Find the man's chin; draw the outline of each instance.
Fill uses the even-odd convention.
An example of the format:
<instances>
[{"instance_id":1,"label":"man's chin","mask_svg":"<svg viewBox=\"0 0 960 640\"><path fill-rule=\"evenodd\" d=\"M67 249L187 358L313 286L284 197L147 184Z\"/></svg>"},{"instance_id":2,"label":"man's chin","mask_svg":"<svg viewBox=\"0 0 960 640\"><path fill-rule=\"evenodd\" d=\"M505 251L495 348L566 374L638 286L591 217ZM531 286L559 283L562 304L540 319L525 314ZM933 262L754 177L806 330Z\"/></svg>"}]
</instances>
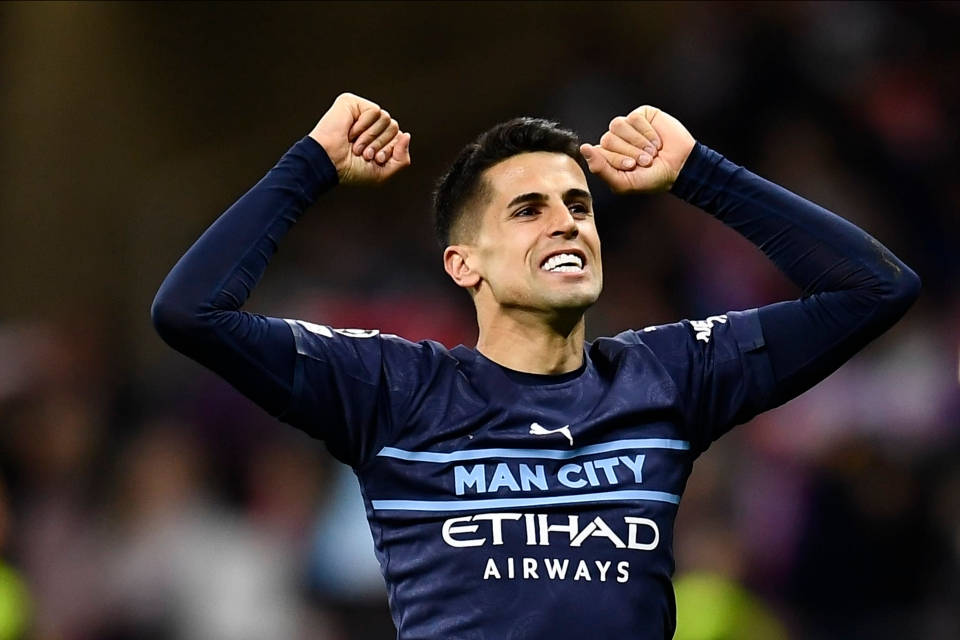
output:
<instances>
[{"instance_id":1,"label":"man's chin","mask_svg":"<svg viewBox=\"0 0 960 640\"><path fill-rule=\"evenodd\" d=\"M599 296L599 292L559 292L555 295L547 296L544 301L547 308L560 313L577 312L583 313L596 302Z\"/></svg>"}]
</instances>

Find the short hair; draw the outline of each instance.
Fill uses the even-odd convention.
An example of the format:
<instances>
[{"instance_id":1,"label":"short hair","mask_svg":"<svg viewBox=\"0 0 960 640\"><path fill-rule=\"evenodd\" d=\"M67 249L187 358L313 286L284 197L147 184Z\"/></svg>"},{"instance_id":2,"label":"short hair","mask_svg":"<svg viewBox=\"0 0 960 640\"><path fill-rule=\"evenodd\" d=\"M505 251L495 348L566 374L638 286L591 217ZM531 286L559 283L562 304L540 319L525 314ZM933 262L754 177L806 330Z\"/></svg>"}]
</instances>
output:
<instances>
[{"instance_id":1,"label":"short hair","mask_svg":"<svg viewBox=\"0 0 960 640\"><path fill-rule=\"evenodd\" d=\"M496 125L483 133L474 141L462 149L450 168L437 182L433 200L436 236L442 247L448 246L465 215L468 205L481 195L485 187L482 175L485 170L506 159L522 153L542 151L566 154L582 165L583 159L579 150L579 136L572 131L561 127L558 123L540 118L520 117Z\"/></svg>"}]
</instances>

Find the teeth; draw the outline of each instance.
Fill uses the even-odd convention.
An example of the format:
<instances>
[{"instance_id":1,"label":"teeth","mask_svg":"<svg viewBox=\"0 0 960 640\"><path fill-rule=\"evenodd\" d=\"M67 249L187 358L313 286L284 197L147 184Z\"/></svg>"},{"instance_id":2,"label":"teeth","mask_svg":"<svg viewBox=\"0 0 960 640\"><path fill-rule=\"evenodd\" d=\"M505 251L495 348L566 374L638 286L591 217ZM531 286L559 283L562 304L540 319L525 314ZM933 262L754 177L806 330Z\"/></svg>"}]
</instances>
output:
<instances>
[{"instance_id":1,"label":"teeth","mask_svg":"<svg viewBox=\"0 0 960 640\"><path fill-rule=\"evenodd\" d=\"M555 272L574 272L582 270L583 262L581 258L574 254L562 253L551 257L540 267L544 270Z\"/></svg>"}]
</instances>

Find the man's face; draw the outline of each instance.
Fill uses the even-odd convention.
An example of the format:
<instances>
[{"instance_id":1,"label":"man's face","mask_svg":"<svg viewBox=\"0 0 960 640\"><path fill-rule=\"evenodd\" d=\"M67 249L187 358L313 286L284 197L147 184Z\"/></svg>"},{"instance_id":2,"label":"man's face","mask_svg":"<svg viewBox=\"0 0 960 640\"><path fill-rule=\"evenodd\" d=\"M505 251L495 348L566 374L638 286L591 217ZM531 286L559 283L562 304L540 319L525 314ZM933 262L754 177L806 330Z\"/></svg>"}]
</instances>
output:
<instances>
[{"instance_id":1,"label":"man's face","mask_svg":"<svg viewBox=\"0 0 960 640\"><path fill-rule=\"evenodd\" d=\"M602 270L600 245L585 175L575 160L565 154L546 152L530 152L511 157L489 168L484 174L488 192L473 249L473 266L482 277L481 294L489 294L500 307L552 313L570 311L582 312L596 301L602 288Z\"/></svg>"}]
</instances>

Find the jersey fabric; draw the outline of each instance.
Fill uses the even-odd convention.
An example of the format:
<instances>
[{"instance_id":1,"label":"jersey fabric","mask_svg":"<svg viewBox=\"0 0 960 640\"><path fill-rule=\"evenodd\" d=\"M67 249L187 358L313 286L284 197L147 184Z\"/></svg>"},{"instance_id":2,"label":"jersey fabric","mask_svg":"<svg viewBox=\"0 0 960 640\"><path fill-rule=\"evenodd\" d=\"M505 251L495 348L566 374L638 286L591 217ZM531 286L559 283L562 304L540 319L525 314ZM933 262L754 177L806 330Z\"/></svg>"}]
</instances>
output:
<instances>
[{"instance_id":1,"label":"jersey fabric","mask_svg":"<svg viewBox=\"0 0 960 640\"><path fill-rule=\"evenodd\" d=\"M272 414L318 438L358 476L399 639L463 639L625 637L647 640L672 637L675 625L672 542L674 517L695 458L728 429L812 386L904 314L918 294L919 278L873 238L839 217L741 168L698 142L671 191L739 231L764 251L805 292L799 300L619 334L584 344L584 363L577 371L555 376L512 372L464 345L451 349L430 340L417 343L372 331L337 329L309 322L265 317L239 310L267 266L280 238L322 191L336 184L336 172L320 145L308 137L296 144L267 176L216 221L179 261L163 284L152 307L155 326L170 345L214 370Z\"/></svg>"}]
</instances>

